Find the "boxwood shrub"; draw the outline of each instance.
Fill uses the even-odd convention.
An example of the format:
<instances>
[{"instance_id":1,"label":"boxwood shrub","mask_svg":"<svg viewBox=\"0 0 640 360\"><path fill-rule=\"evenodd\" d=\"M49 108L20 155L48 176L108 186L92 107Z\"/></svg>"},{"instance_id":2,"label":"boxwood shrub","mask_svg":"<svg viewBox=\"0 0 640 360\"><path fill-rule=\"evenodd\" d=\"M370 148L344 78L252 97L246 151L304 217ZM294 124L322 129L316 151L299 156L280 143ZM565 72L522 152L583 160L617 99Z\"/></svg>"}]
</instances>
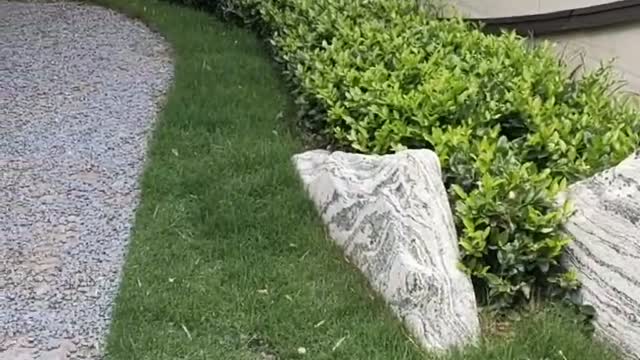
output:
<instances>
[{"instance_id":1,"label":"boxwood shrub","mask_svg":"<svg viewBox=\"0 0 640 360\"><path fill-rule=\"evenodd\" d=\"M639 145L640 119L632 107L612 94L613 79L607 66L575 79L547 44L536 45L510 32L499 36L488 35L459 19L436 20L411 0L223 0L223 13L237 15L256 26L269 38L293 88L304 118L310 127L329 135L338 144L359 152L383 154L409 148L429 148L437 151L455 212L461 252L461 267L472 276L483 301L497 307L510 306L530 298L533 291L557 292L578 287L575 274L561 267L558 261L570 240L561 227L571 211L570 204L558 204L555 198L568 184L619 162Z\"/></svg>"}]
</instances>

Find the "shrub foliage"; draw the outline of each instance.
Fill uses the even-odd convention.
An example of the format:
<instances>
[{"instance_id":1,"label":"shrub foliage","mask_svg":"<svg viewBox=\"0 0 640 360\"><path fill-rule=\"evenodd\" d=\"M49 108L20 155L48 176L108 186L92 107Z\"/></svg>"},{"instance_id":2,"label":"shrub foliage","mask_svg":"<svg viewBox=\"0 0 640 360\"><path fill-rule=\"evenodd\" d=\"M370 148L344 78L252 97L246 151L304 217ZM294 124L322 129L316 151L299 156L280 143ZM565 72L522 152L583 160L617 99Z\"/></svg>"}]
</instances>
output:
<instances>
[{"instance_id":1,"label":"shrub foliage","mask_svg":"<svg viewBox=\"0 0 640 360\"><path fill-rule=\"evenodd\" d=\"M220 2L224 13L237 15L258 27L270 40L287 76L291 81L305 120L312 128L324 130L340 145L365 153L387 153L409 148L432 148L439 155L454 208L460 238L461 266L474 280L487 302L496 306L510 306L531 296L532 291L572 289L578 285L574 274L561 268L559 259L570 239L561 229L571 210L569 204L558 204L555 199L567 184L617 163L634 150L639 141L640 119L630 106L610 94L613 82L607 66L575 80L547 44L535 45L512 33L496 36L488 35L459 19L439 20L432 18L411 0L225 0Z\"/></svg>"}]
</instances>

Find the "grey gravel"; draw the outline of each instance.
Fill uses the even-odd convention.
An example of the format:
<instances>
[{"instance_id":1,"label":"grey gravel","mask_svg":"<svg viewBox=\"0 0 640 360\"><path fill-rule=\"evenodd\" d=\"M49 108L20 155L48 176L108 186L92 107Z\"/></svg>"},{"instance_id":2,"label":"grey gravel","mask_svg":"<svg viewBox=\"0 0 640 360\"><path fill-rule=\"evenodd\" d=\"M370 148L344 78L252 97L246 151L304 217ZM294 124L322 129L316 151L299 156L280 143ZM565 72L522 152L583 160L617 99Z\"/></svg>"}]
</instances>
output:
<instances>
[{"instance_id":1,"label":"grey gravel","mask_svg":"<svg viewBox=\"0 0 640 360\"><path fill-rule=\"evenodd\" d=\"M0 360L53 359L94 359L102 357L102 345L108 327L139 192L139 177L142 171L147 139L173 73L170 49L163 39L140 23L108 10L93 6L65 3L19 3L0 0Z\"/></svg>"}]
</instances>

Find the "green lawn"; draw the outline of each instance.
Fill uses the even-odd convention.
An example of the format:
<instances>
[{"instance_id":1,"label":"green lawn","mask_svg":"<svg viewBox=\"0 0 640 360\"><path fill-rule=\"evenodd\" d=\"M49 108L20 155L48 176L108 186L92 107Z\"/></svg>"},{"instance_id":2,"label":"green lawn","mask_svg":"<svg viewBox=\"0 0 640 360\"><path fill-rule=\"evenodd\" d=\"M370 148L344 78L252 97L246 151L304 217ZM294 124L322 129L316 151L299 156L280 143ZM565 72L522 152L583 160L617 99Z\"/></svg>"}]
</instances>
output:
<instances>
[{"instance_id":1,"label":"green lawn","mask_svg":"<svg viewBox=\"0 0 640 360\"><path fill-rule=\"evenodd\" d=\"M261 40L248 31L224 24L211 15L153 0L95 0L143 20L166 37L175 49L176 67L175 82L153 136L143 183L143 198L138 213L107 347L108 359L238 359L426 359L427 355L418 350L381 301L375 298L360 275L346 263L338 250L332 246L302 189L290 163L290 156L303 148L293 126L294 120L289 95ZM592 359L616 359L613 355L580 334L570 317L565 318L559 309L542 310L515 325L514 336L501 337L489 336L480 347L447 359L583 359L587 353ZM297 352L303 346L307 354Z\"/></svg>"}]
</instances>

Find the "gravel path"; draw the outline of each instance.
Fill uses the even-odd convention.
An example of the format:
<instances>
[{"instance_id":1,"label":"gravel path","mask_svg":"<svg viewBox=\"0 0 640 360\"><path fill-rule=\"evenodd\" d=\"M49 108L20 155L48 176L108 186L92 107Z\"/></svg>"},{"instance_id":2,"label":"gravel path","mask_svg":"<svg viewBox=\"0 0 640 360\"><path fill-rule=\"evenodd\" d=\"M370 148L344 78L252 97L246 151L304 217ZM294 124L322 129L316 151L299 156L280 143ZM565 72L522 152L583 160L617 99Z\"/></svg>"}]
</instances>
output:
<instances>
[{"instance_id":1,"label":"gravel path","mask_svg":"<svg viewBox=\"0 0 640 360\"><path fill-rule=\"evenodd\" d=\"M99 7L62 3L41 4L0 1L0 360L52 359L94 359L100 357L102 343L109 321L139 191L137 181L142 169L147 137L163 95L169 85L173 71L169 48L159 36L137 22Z\"/></svg>"}]
</instances>

